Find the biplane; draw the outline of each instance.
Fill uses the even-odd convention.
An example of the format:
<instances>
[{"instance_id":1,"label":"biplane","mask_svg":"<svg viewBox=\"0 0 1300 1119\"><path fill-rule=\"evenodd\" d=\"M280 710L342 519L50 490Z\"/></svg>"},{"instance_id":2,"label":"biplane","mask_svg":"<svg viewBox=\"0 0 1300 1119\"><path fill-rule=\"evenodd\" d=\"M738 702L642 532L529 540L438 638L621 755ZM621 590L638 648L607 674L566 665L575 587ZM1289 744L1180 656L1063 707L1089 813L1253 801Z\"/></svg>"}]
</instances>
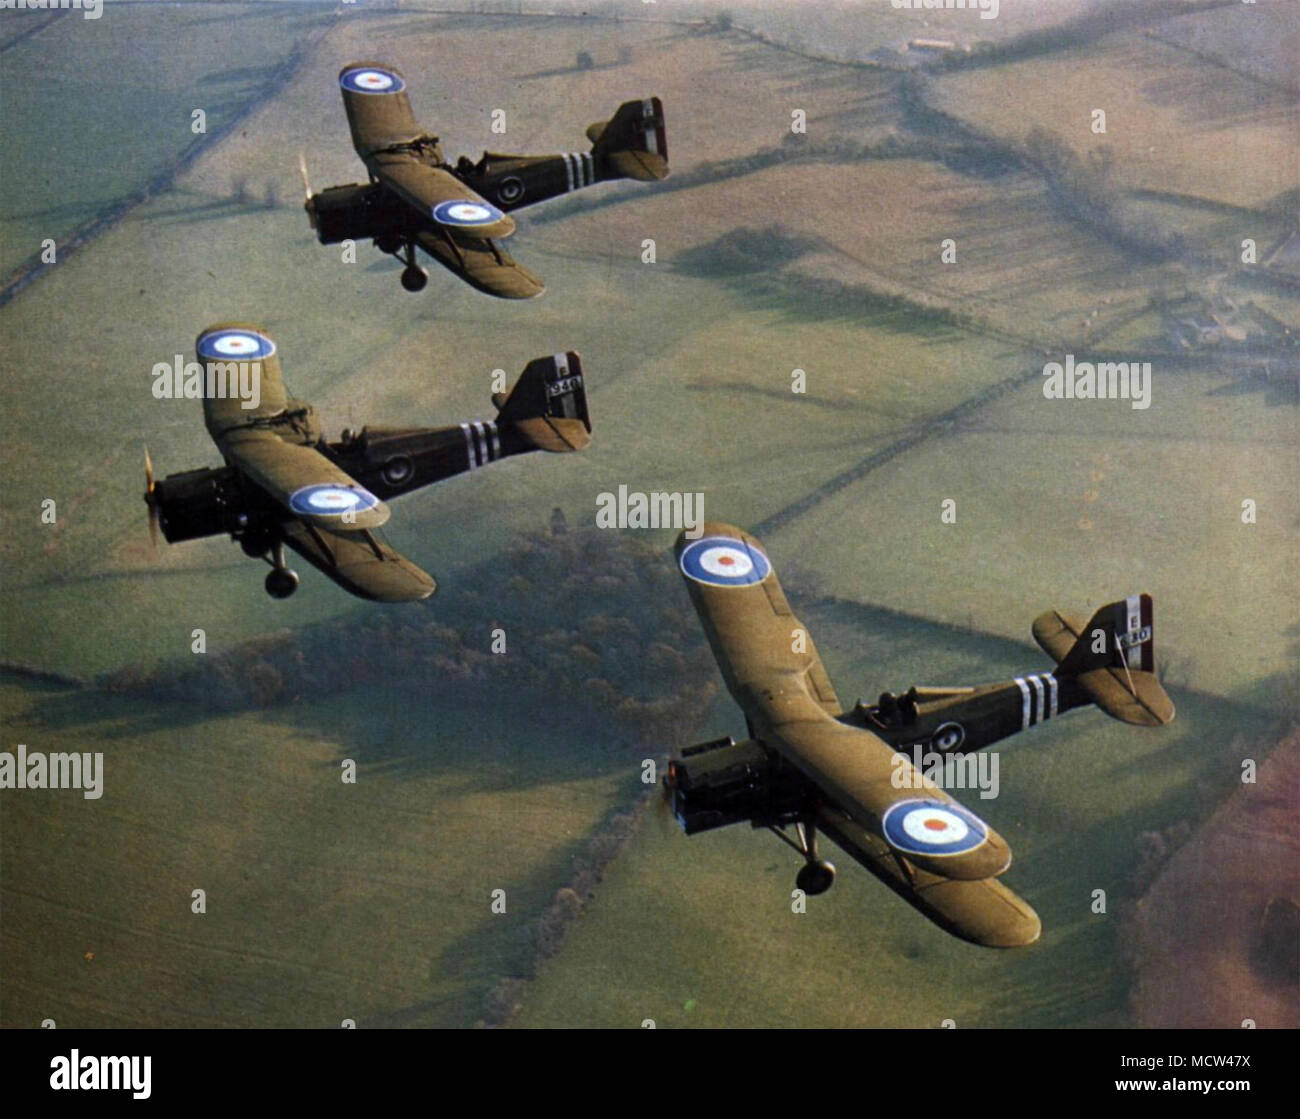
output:
<instances>
[{"instance_id":1,"label":"biplane","mask_svg":"<svg viewBox=\"0 0 1300 1119\"><path fill-rule=\"evenodd\" d=\"M729 737L687 748L671 761L663 785L675 816L688 835L744 821L771 830L803 856L795 884L809 896L829 889L836 871L818 852L819 832L948 933L978 945L1003 948L1028 945L1039 937L1042 925L1033 909L998 879L1012 861L1008 842L913 764L917 748L942 755L971 752L1090 704L1126 723L1154 728L1171 722L1175 708L1154 674L1151 596L1142 593L1101 607L1088 622L1052 610L1033 622L1033 636L1055 662L1055 668L980 687L914 687L900 697L886 693L875 703L844 710L808 633L789 607L769 558L755 537L728 524L706 524L699 539L678 538L676 558L727 688L744 713L749 736L740 743Z\"/></svg>"},{"instance_id":2,"label":"biplane","mask_svg":"<svg viewBox=\"0 0 1300 1119\"><path fill-rule=\"evenodd\" d=\"M587 127L590 151L537 156L485 152L477 162L462 156L454 166L445 160L438 138L422 130L415 120L403 75L391 65L356 61L341 69L339 83L355 149L369 171L369 183L337 186L312 194L304 160L300 160L308 217L322 244L368 239L406 265L400 277L406 291L420 291L429 275L416 261L417 247L480 291L502 298L528 299L544 292L544 282L503 250L498 242L514 232L515 224L508 212L581 188L616 179L661 180L669 173L663 106L657 97L622 104L611 119Z\"/></svg>"},{"instance_id":3,"label":"biplane","mask_svg":"<svg viewBox=\"0 0 1300 1119\"><path fill-rule=\"evenodd\" d=\"M195 348L206 377L202 392L205 423L226 464L155 478L152 461L145 448L146 493L151 533L156 545L159 529L169 543L228 533L248 555L271 564L265 585L272 598L287 598L300 581L284 560L286 545L350 593L381 602L405 602L429 597L437 588L434 579L383 541L376 531L391 515L386 501L431 484L528 451L577 452L589 445L591 426L579 354L571 352L531 360L509 393L494 393L495 418L433 428L367 427L358 432L345 430L338 442L326 442L312 407L287 395L276 343L266 331L252 324L235 322L212 325L199 334ZM251 368L260 385L254 403L221 389Z\"/></svg>"}]
</instances>

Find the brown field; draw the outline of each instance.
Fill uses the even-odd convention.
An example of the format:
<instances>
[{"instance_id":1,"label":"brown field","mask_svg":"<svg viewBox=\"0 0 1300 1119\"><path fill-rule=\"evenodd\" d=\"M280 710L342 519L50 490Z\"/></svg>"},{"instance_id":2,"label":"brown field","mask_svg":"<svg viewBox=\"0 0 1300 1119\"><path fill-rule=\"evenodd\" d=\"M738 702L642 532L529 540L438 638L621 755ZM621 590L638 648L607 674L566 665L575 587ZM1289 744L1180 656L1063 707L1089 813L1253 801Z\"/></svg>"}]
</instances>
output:
<instances>
[{"instance_id":1,"label":"brown field","mask_svg":"<svg viewBox=\"0 0 1300 1119\"><path fill-rule=\"evenodd\" d=\"M998 67L943 76L936 84L936 105L985 131L1020 141L1036 126L1058 133L1079 153L1110 148L1121 185L1181 192L1244 207L1262 207L1300 184L1300 169L1295 156L1295 96L1238 73L1202 62L1188 53L1137 34L1125 34L1084 49L1038 57ZM1107 111L1107 133L1099 136L1090 131L1092 109Z\"/></svg>"},{"instance_id":2,"label":"brown field","mask_svg":"<svg viewBox=\"0 0 1300 1119\"><path fill-rule=\"evenodd\" d=\"M1291 942L1289 975L1262 967L1258 959L1261 918L1266 904L1275 897L1300 902L1300 846L1297 842L1294 815L1300 795L1300 736L1293 734L1260 767L1256 784L1243 784L1173 857L1143 898L1125 934L1137 974L1131 997L1138 1026L1152 1028L1233 1029L1252 1019L1257 1028L1300 1029L1300 1006L1295 985L1300 981L1300 944Z\"/></svg>"}]
</instances>

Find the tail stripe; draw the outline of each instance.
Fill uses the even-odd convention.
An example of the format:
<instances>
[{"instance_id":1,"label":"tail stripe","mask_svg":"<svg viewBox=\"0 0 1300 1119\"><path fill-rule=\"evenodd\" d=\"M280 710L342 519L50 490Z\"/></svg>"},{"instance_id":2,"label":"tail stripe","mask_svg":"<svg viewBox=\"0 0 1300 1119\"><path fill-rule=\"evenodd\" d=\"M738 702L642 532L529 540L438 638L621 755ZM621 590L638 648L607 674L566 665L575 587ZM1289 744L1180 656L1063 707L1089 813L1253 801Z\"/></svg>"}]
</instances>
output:
<instances>
[{"instance_id":1,"label":"tail stripe","mask_svg":"<svg viewBox=\"0 0 1300 1119\"><path fill-rule=\"evenodd\" d=\"M494 456L490 452L485 422L481 421L474 421L474 427L480 450L480 460L481 464L486 464L494 460Z\"/></svg>"},{"instance_id":2,"label":"tail stripe","mask_svg":"<svg viewBox=\"0 0 1300 1119\"><path fill-rule=\"evenodd\" d=\"M561 157L563 159L566 173L567 187L567 191L572 192L575 188L575 181L574 170L569 153L563 153Z\"/></svg>"},{"instance_id":3,"label":"tail stripe","mask_svg":"<svg viewBox=\"0 0 1300 1119\"><path fill-rule=\"evenodd\" d=\"M477 450L475 441L471 433L470 424L461 422L460 426L465 439L468 461L468 468L471 472L480 465L477 459Z\"/></svg>"},{"instance_id":4,"label":"tail stripe","mask_svg":"<svg viewBox=\"0 0 1300 1119\"><path fill-rule=\"evenodd\" d=\"M659 154L657 130L651 127L645 127L644 133L647 150L655 154ZM643 118L649 120L654 117L653 99L647 99L642 101Z\"/></svg>"},{"instance_id":5,"label":"tail stripe","mask_svg":"<svg viewBox=\"0 0 1300 1119\"><path fill-rule=\"evenodd\" d=\"M497 425L494 421L485 421L485 426L489 430L491 438L491 460L494 461L500 458L500 443Z\"/></svg>"},{"instance_id":6,"label":"tail stripe","mask_svg":"<svg viewBox=\"0 0 1300 1119\"><path fill-rule=\"evenodd\" d=\"M589 153L563 153L566 167L568 187L569 191L582 188L593 184L595 180L594 171L594 164L590 164L591 157Z\"/></svg>"},{"instance_id":7,"label":"tail stripe","mask_svg":"<svg viewBox=\"0 0 1300 1119\"><path fill-rule=\"evenodd\" d=\"M1045 689L1042 681L1036 673L1027 678L1034 689L1036 700L1034 724L1041 723L1047 717L1045 713Z\"/></svg>"},{"instance_id":8,"label":"tail stripe","mask_svg":"<svg viewBox=\"0 0 1300 1119\"><path fill-rule=\"evenodd\" d=\"M1018 676L1014 681L1017 685L1022 693L1022 724L1021 731L1026 730L1030 726L1031 712L1031 694L1028 686L1025 680Z\"/></svg>"},{"instance_id":9,"label":"tail stripe","mask_svg":"<svg viewBox=\"0 0 1300 1119\"><path fill-rule=\"evenodd\" d=\"M1058 712L1058 695L1059 689L1057 680L1050 672L1043 677L1048 684L1050 695L1050 712L1049 717L1053 718L1057 716Z\"/></svg>"}]
</instances>

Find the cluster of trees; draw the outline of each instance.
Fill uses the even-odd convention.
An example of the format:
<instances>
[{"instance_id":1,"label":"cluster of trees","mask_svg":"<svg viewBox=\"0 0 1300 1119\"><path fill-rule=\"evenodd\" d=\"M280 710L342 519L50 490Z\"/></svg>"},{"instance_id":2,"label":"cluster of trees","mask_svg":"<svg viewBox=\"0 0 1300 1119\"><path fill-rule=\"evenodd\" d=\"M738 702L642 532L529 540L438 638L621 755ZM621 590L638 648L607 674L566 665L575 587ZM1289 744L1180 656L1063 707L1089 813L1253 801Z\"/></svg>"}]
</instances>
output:
<instances>
[{"instance_id":1,"label":"cluster of trees","mask_svg":"<svg viewBox=\"0 0 1300 1119\"><path fill-rule=\"evenodd\" d=\"M106 690L183 702L200 710L234 711L338 695L366 685L409 685L453 703L502 691L555 703L616 725L625 741L671 743L716 691L716 673L675 566L660 549L630 535L593 529L525 536L492 562L458 572L429 602L397 608L366 607L328 622L265 634L228 650L154 668L127 667L99 681Z\"/></svg>"},{"instance_id":2,"label":"cluster of trees","mask_svg":"<svg viewBox=\"0 0 1300 1119\"><path fill-rule=\"evenodd\" d=\"M1151 218L1134 214L1127 205L1124 193L1114 182L1110 173L1110 160L1104 151L1091 160L1080 157L1068 143L1047 129L1037 127L1029 133L1023 145L1026 161L1042 175L1049 190L1063 210L1097 229L1100 234L1134 253L1156 260L1166 260L1181 256L1186 250L1185 237L1179 232L1165 227Z\"/></svg>"},{"instance_id":3,"label":"cluster of trees","mask_svg":"<svg viewBox=\"0 0 1300 1119\"><path fill-rule=\"evenodd\" d=\"M657 793L642 795L632 809L617 812L589 839L584 851L575 861L569 881L557 890L551 902L530 929L532 953L521 974L500 978L484 998L482 1025L488 1027L506 1026L519 1010L528 982L535 977L542 963L558 953L574 921L578 918L613 859L620 853L635 832Z\"/></svg>"}]
</instances>

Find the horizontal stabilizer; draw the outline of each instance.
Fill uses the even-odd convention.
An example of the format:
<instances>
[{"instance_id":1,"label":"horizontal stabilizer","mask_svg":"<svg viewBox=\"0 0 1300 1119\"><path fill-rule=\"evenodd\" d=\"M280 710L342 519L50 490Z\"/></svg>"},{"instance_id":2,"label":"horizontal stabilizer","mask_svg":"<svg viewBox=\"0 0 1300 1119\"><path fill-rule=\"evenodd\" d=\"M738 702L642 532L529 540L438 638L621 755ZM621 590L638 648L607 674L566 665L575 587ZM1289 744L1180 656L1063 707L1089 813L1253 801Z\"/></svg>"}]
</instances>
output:
<instances>
[{"instance_id":1,"label":"horizontal stabilizer","mask_svg":"<svg viewBox=\"0 0 1300 1119\"><path fill-rule=\"evenodd\" d=\"M1038 644L1058 662L1056 678L1064 680L1072 678L1097 706L1113 717L1132 725L1159 726L1173 721L1174 705L1155 675L1153 605L1149 594L1136 594L1099 608L1087 623L1057 611L1049 611L1036 618L1031 629Z\"/></svg>"}]
</instances>

